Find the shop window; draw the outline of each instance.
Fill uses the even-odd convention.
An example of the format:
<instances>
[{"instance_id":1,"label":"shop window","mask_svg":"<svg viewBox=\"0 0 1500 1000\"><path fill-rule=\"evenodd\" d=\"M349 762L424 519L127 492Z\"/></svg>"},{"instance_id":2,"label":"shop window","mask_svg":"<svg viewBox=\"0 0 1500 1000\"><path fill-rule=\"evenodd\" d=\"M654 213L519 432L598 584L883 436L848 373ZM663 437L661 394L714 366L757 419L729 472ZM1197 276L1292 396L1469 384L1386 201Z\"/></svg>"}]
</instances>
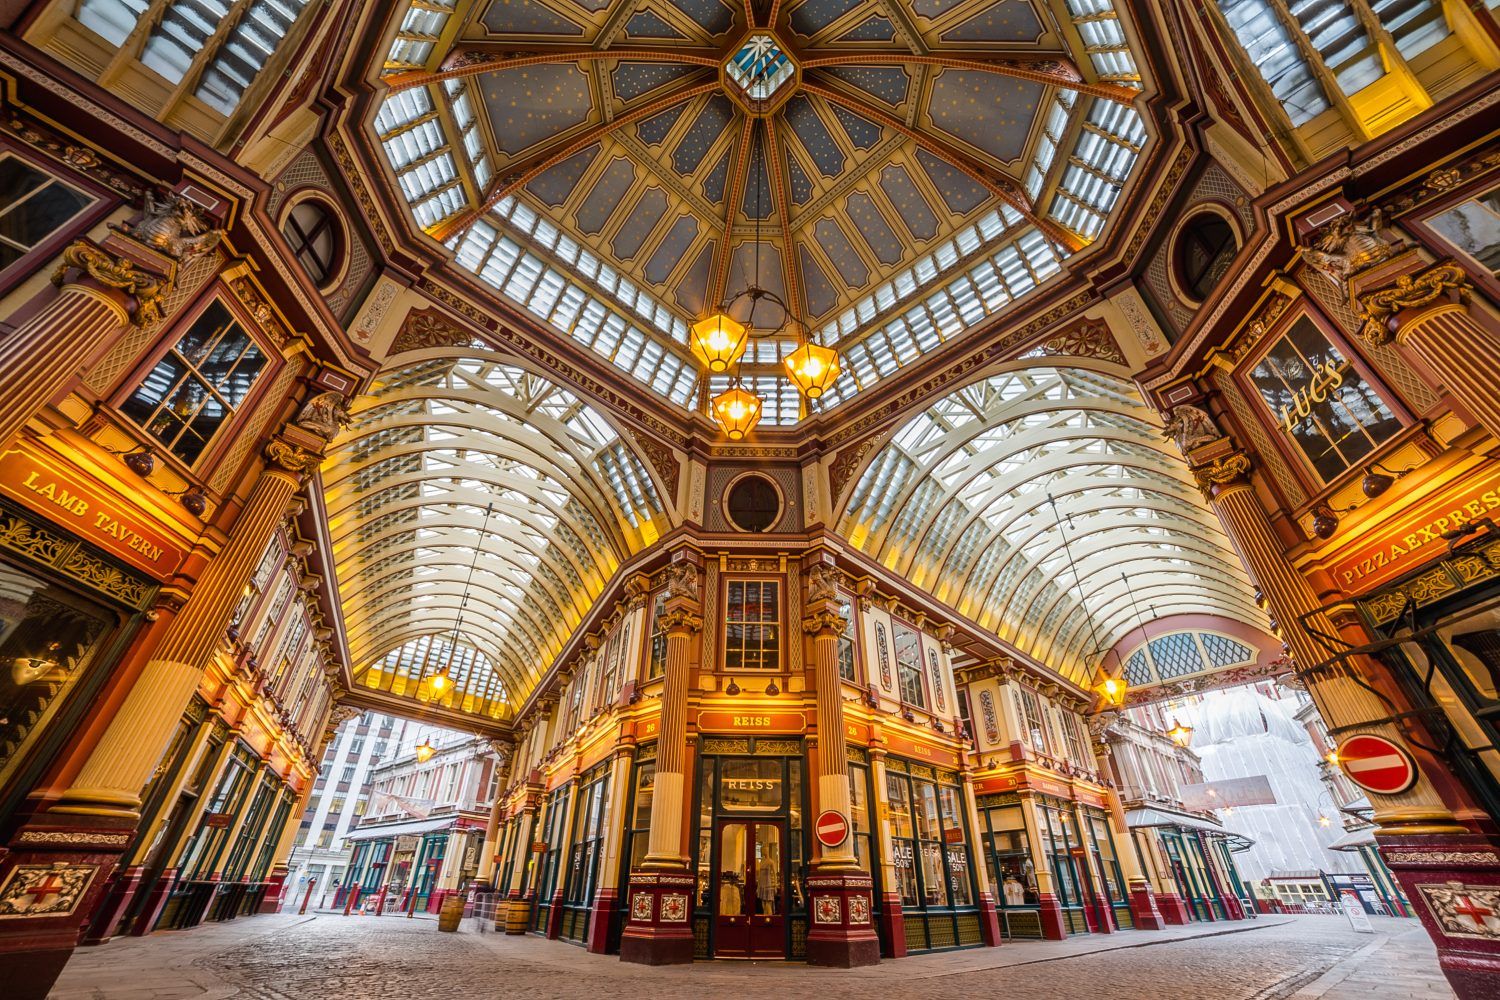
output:
<instances>
[{"instance_id":1,"label":"shop window","mask_svg":"<svg viewBox=\"0 0 1500 1000\"><path fill-rule=\"evenodd\" d=\"M317 287L326 288L338 277L343 251L342 231L332 210L322 202L310 199L297 203L288 214L282 226L282 231L294 255Z\"/></svg>"},{"instance_id":2,"label":"shop window","mask_svg":"<svg viewBox=\"0 0 1500 1000\"><path fill-rule=\"evenodd\" d=\"M1044 722L1043 710L1039 696L1031 690L1018 685L1014 687L1019 705L1026 732L1033 750L1041 754L1052 755L1052 749Z\"/></svg>"},{"instance_id":3,"label":"shop window","mask_svg":"<svg viewBox=\"0 0 1500 1000\"><path fill-rule=\"evenodd\" d=\"M65 226L95 200L14 156L0 157L0 269L10 266L49 236Z\"/></svg>"},{"instance_id":4,"label":"shop window","mask_svg":"<svg viewBox=\"0 0 1500 1000\"><path fill-rule=\"evenodd\" d=\"M1238 243L1232 228L1227 220L1216 212L1202 211L1188 219L1177 236L1174 257L1177 278L1183 291L1196 303L1205 300L1226 274L1238 248Z\"/></svg>"},{"instance_id":5,"label":"shop window","mask_svg":"<svg viewBox=\"0 0 1500 1000\"><path fill-rule=\"evenodd\" d=\"M0 779L23 760L22 750L46 726L93 657L101 640L111 631L104 612L75 604L68 596L45 581L11 565L0 563L0 594L4 594L0 624L0 690Z\"/></svg>"},{"instance_id":6,"label":"shop window","mask_svg":"<svg viewBox=\"0 0 1500 1000\"><path fill-rule=\"evenodd\" d=\"M1082 879L1072 852L1074 847L1081 847L1071 808L1067 806L1060 807L1039 801L1037 812L1041 827L1040 831L1044 853L1053 872L1058 900L1065 908L1081 906L1083 902L1081 894Z\"/></svg>"},{"instance_id":7,"label":"shop window","mask_svg":"<svg viewBox=\"0 0 1500 1000\"><path fill-rule=\"evenodd\" d=\"M228 424L249 395L268 360L259 347L223 304L215 300L205 309L122 405L122 410L179 459L191 465L198 460L217 433Z\"/></svg>"},{"instance_id":8,"label":"shop window","mask_svg":"<svg viewBox=\"0 0 1500 1000\"><path fill-rule=\"evenodd\" d=\"M1251 371L1250 380L1268 409L1324 483L1330 481L1358 463L1402 428L1399 420L1350 361L1339 351L1307 316L1301 316L1284 335L1277 338Z\"/></svg>"},{"instance_id":9,"label":"shop window","mask_svg":"<svg viewBox=\"0 0 1500 1000\"><path fill-rule=\"evenodd\" d=\"M860 867L867 872L873 872L872 830L869 806L869 772L865 766L849 762L848 775L850 787L850 838L851 848Z\"/></svg>"},{"instance_id":10,"label":"shop window","mask_svg":"<svg viewBox=\"0 0 1500 1000\"><path fill-rule=\"evenodd\" d=\"M1426 224L1439 234L1441 238L1457 251L1493 276L1500 276L1500 185L1486 192L1450 208L1426 220Z\"/></svg>"},{"instance_id":11,"label":"shop window","mask_svg":"<svg viewBox=\"0 0 1500 1000\"><path fill-rule=\"evenodd\" d=\"M927 707L921 660L919 633L895 623L893 629L898 678L901 700L908 705L923 709Z\"/></svg>"},{"instance_id":12,"label":"shop window","mask_svg":"<svg viewBox=\"0 0 1500 1000\"><path fill-rule=\"evenodd\" d=\"M1032 858L1022 807L1018 801L992 805L982 800L981 811L988 836L986 862L991 881L996 887L1000 904L1007 908L1037 905L1039 900L1035 868Z\"/></svg>"},{"instance_id":13,"label":"shop window","mask_svg":"<svg viewBox=\"0 0 1500 1000\"><path fill-rule=\"evenodd\" d=\"M627 831L627 853L630 868L637 868L643 863L647 853L654 792L655 759L636 764L634 799Z\"/></svg>"},{"instance_id":14,"label":"shop window","mask_svg":"<svg viewBox=\"0 0 1500 1000\"><path fill-rule=\"evenodd\" d=\"M942 780L941 775L924 766L891 759L887 762L886 792L891 828L896 887L907 915L908 947L941 947L956 944L951 916L942 916L939 912L972 908L976 897L960 788L955 782Z\"/></svg>"},{"instance_id":15,"label":"shop window","mask_svg":"<svg viewBox=\"0 0 1500 1000\"><path fill-rule=\"evenodd\" d=\"M780 608L779 585L776 581L729 581L727 588L724 665L726 670L774 670L779 668Z\"/></svg>"},{"instance_id":16,"label":"shop window","mask_svg":"<svg viewBox=\"0 0 1500 1000\"><path fill-rule=\"evenodd\" d=\"M563 921L563 936L577 940L584 939L595 890L598 883L598 868L601 861L604 835L609 822L609 766L606 762L583 774L575 810L569 865L564 890L564 905L569 914Z\"/></svg>"},{"instance_id":17,"label":"shop window","mask_svg":"<svg viewBox=\"0 0 1500 1000\"><path fill-rule=\"evenodd\" d=\"M855 613L851 600L841 597L838 602L838 613L845 619L845 625L838 639L837 653L839 674L842 680L850 682L857 682L855 624Z\"/></svg>"}]
</instances>

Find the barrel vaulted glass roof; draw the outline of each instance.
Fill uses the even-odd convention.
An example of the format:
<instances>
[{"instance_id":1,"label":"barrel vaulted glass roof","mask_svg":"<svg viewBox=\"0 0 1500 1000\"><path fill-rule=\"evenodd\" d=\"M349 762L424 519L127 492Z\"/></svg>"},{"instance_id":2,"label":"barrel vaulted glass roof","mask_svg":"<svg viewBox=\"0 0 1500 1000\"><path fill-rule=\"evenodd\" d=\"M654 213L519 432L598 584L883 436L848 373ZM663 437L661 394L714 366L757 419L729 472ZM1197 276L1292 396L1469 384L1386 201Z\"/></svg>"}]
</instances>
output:
<instances>
[{"instance_id":1,"label":"barrel vaulted glass roof","mask_svg":"<svg viewBox=\"0 0 1500 1000\"><path fill-rule=\"evenodd\" d=\"M1031 367L994 375L948 395L903 425L875 457L852 492L839 528L857 547L1075 683L1092 684L1101 653L1142 621L1184 612L1220 615L1265 629L1267 621L1251 599L1252 588L1212 512L1207 508L1156 419L1127 380L1074 367Z\"/></svg>"},{"instance_id":2,"label":"barrel vaulted glass roof","mask_svg":"<svg viewBox=\"0 0 1500 1000\"><path fill-rule=\"evenodd\" d=\"M656 539L667 523L663 504L645 466L611 424L574 394L495 355L472 349L432 349L402 356L356 404L352 426L336 441L323 472L355 686L496 718L504 717L510 700L527 697L621 562ZM444 673L435 690L432 677Z\"/></svg>"},{"instance_id":3,"label":"barrel vaulted glass roof","mask_svg":"<svg viewBox=\"0 0 1500 1000\"><path fill-rule=\"evenodd\" d=\"M780 295L824 342L841 350L847 373L816 406L836 406L1035 291L1101 234L1149 136L1136 106L1143 83L1121 8L1109 0L794 0L783 5L706 0L608 0L582 5L523 0L420 0L402 13L378 73L385 92L371 127L416 224L452 249L457 263L551 330L600 354L644 389L687 409L701 407L712 389L687 350L689 325L754 281ZM795 341L786 335L755 341L743 367L747 378L773 377ZM767 408L766 423L794 423L810 405L794 398ZM757 112L744 99L763 90L775 103ZM776 81L739 79L763 62ZM746 48L776 56L744 60Z\"/></svg>"}]
</instances>

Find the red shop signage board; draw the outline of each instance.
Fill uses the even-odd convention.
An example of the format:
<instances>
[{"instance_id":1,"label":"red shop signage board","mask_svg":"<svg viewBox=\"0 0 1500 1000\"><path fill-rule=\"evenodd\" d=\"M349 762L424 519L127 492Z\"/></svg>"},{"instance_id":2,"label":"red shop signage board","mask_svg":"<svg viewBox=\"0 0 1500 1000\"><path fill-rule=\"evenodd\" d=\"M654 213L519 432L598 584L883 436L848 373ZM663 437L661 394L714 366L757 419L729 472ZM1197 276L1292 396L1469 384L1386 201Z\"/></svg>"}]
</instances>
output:
<instances>
[{"instance_id":1,"label":"red shop signage board","mask_svg":"<svg viewBox=\"0 0 1500 1000\"><path fill-rule=\"evenodd\" d=\"M847 817L835 810L824 810L817 818L815 825L816 836L820 844L828 848L835 848L844 843L848 836L849 830L849 823Z\"/></svg>"},{"instance_id":2,"label":"red shop signage board","mask_svg":"<svg viewBox=\"0 0 1500 1000\"><path fill-rule=\"evenodd\" d=\"M1337 748L1338 765L1350 780L1365 790L1386 795L1395 795L1406 791L1415 783L1417 775L1415 763L1408 752L1398 744L1384 737L1370 734L1359 734L1349 738Z\"/></svg>"}]
</instances>

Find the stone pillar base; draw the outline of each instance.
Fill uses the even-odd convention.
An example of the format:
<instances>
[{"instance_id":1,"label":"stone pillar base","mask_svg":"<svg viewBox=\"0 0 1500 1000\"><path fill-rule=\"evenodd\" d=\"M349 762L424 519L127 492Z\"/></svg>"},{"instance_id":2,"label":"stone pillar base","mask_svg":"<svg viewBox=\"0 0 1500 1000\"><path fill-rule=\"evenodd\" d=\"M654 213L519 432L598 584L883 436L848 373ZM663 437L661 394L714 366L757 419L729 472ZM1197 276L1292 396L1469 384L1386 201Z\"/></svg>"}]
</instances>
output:
<instances>
[{"instance_id":1,"label":"stone pillar base","mask_svg":"<svg viewBox=\"0 0 1500 1000\"><path fill-rule=\"evenodd\" d=\"M1117 930L1113 908L1110 901L1102 896L1096 894L1092 896L1093 908L1097 918L1094 932L1108 934L1113 933Z\"/></svg>"},{"instance_id":2,"label":"stone pillar base","mask_svg":"<svg viewBox=\"0 0 1500 1000\"><path fill-rule=\"evenodd\" d=\"M1163 928L1165 921L1162 913L1158 910L1155 895L1149 883L1143 880L1130 886L1130 910L1135 929L1159 930Z\"/></svg>"},{"instance_id":3,"label":"stone pillar base","mask_svg":"<svg viewBox=\"0 0 1500 1000\"><path fill-rule=\"evenodd\" d=\"M1419 835L1376 832L1380 852L1437 947L1439 964L1460 1000L1495 1000L1500 997L1500 865L1495 861L1500 852L1500 837L1472 833Z\"/></svg>"},{"instance_id":4,"label":"stone pillar base","mask_svg":"<svg viewBox=\"0 0 1500 1000\"><path fill-rule=\"evenodd\" d=\"M633 870L629 877L627 924L621 938L620 957L622 961L651 965L684 964L693 962L695 945L691 919L696 882L695 875L685 870L648 870Z\"/></svg>"},{"instance_id":5,"label":"stone pillar base","mask_svg":"<svg viewBox=\"0 0 1500 1000\"><path fill-rule=\"evenodd\" d=\"M110 940L141 887L145 874L142 866L133 866L116 872L108 881L101 901L92 914L80 940L81 945L98 945Z\"/></svg>"},{"instance_id":6,"label":"stone pillar base","mask_svg":"<svg viewBox=\"0 0 1500 1000\"><path fill-rule=\"evenodd\" d=\"M276 865L268 876L268 882L260 904L256 912L263 914L278 913L285 899L285 894L287 890L287 880L290 874L289 869L283 865Z\"/></svg>"},{"instance_id":7,"label":"stone pillar base","mask_svg":"<svg viewBox=\"0 0 1500 1000\"><path fill-rule=\"evenodd\" d=\"M610 927L619 908L618 892L612 887L599 889L591 914L586 941L586 950L592 953L602 954L607 951Z\"/></svg>"},{"instance_id":8,"label":"stone pillar base","mask_svg":"<svg viewBox=\"0 0 1500 1000\"><path fill-rule=\"evenodd\" d=\"M523 935L528 932L534 898L529 895L525 897L513 897L508 906L506 916L505 932L509 935Z\"/></svg>"},{"instance_id":9,"label":"stone pillar base","mask_svg":"<svg viewBox=\"0 0 1500 1000\"><path fill-rule=\"evenodd\" d=\"M1062 907L1055 895L1048 893L1040 893L1038 904L1038 913L1044 938L1050 940L1064 940L1068 934Z\"/></svg>"},{"instance_id":10,"label":"stone pillar base","mask_svg":"<svg viewBox=\"0 0 1500 1000\"><path fill-rule=\"evenodd\" d=\"M1003 936L997 907L991 895L987 892L980 892L980 926L982 939L986 946L1000 946Z\"/></svg>"},{"instance_id":11,"label":"stone pillar base","mask_svg":"<svg viewBox=\"0 0 1500 1000\"><path fill-rule=\"evenodd\" d=\"M1223 900L1227 918L1231 920L1242 920L1246 918L1243 906L1237 897L1226 896Z\"/></svg>"},{"instance_id":12,"label":"stone pillar base","mask_svg":"<svg viewBox=\"0 0 1500 1000\"><path fill-rule=\"evenodd\" d=\"M882 901L882 906L879 919L880 931L885 943L883 957L892 958L902 958L908 955L905 934L904 919L900 897L892 893L884 893Z\"/></svg>"},{"instance_id":13,"label":"stone pillar base","mask_svg":"<svg viewBox=\"0 0 1500 1000\"><path fill-rule=\"evenodd\" d=\"M133 839L133 830L110 824L113 818L69 816L60 821L42 813L20 827L0 854L0 898L9 918L0 922L0 980L6 1000L44 1000L78 942L85 917L99 910L114 865Z\"/></svg>"},{"instance_id":14,"label":"stone pillar base","mask_svg":"<svg viewBox=\"0 0 1500 1000\"><path fill-rule=\"evenodd\" d=\"M806 942L806 956L809 964L845 968L877 964L880 960L880 945L872 920L872 878L861 870L826 869L813 871L806 880L810 921Z\"/></svg>"},{"instance_id":15,"label":"stone pillar base","mask_svg":"<svg viewBox=\"0 0 1500 1000\"><path fill-rule=\"evenodd\" d=\"M1164 893L1155 897L1163 920L1166 924L1183 925L1190 923L1191 918L1190 911L1185 901L1175 893Z\"/></svg>"}]
</instances>

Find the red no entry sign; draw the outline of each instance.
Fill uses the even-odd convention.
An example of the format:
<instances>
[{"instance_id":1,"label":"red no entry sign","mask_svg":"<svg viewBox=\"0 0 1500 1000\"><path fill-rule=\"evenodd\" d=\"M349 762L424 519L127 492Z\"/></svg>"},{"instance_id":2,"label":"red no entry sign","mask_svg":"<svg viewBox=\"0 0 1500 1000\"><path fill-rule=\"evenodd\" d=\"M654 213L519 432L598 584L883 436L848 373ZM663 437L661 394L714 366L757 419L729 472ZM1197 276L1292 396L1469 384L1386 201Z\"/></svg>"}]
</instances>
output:
<instances>
[{"instance_id":1,"label":"red no entry sign","mask_svg":"<svg viewBox=\"0 0 1500 1000\"><path fill-rule=\"evenodd\" d=\"M848 836L849 830L849 824L847 819L842 813L832 810L826 810L817 817L815 825L815 831L818 841L825 847L832 848L837 847L844 843Z\"/></svg>"},{"instance_id":2,"label":"red no entry sign","mask_svg":"<svg viewBox=\"0 0 1500 1000\"><path fill-rule=\"evenodd\" d=\"M1415 783L1417 772L1414 761L1404 748L1387 738L1369 734L1359 734L1348 739L1337 748L1338 761L1342 770L1353 782L1368 791L1388 795L1401 794Z\"/></svg>"}]
</instances>

